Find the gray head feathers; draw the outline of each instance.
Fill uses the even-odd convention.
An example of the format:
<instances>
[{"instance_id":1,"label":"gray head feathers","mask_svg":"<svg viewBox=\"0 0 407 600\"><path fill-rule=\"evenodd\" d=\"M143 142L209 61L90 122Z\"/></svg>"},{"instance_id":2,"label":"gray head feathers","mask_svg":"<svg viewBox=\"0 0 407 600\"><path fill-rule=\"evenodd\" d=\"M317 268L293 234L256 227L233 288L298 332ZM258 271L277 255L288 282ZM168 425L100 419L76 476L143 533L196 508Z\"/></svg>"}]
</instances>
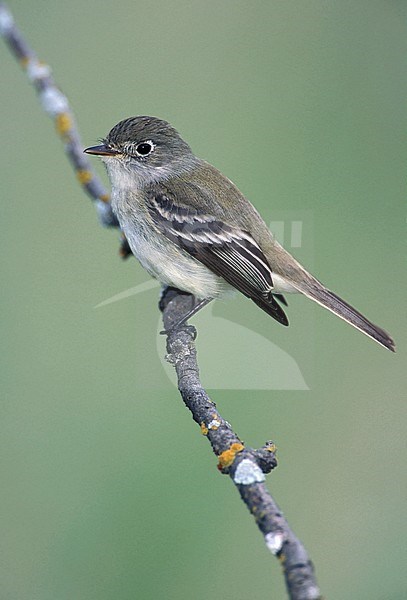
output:
<instances>
[{"instance_id":1,"label":"gray head feathers","mask_svg":"<svg viewBox=\"0 0 407 600\"><path fill-rule=\"evenodd\" d=\"M176 130L167 122L158 118L149 116L135 116L123 120L113 127L109 133L105 141L109 146L126 154L134 157L143 158L136 150L138 145L144 142L152 143L153 151L150 156L158 155L166 161L183 156L192 154L190 147L180 136Z\"/></svg>"}]
</instances>

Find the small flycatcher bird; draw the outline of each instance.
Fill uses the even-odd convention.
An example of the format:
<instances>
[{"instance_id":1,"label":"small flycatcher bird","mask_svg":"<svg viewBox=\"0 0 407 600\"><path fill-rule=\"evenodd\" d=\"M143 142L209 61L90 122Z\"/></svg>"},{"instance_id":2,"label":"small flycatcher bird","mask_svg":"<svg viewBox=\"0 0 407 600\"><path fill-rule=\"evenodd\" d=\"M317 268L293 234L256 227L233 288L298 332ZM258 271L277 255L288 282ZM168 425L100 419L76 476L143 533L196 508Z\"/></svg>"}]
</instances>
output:
<instances>
[{"instance_id":1,"label":"small flycatcher bird","mask_svg":"<svg viewBox=\"0 0 407 600\"><path fill-rule=\"evenodd\" d=\"M371 322L310 274L276 241L258 212L232 182L211 165L194 155L190 147L170 124L158 118L146 116L137 116L123 120L113 127L101 145L87 148L86 153L100 156L106 166L112 188L112 208L133 253L148 272L162 283L193 294L197 300L195 306L177 325L183 323L211 300L225 295L234 289L240 291L281 324L288 325L287 316L279 304L286 304L283 294L287 292L300 292L340 317L391 351L395 349L394 342L388 333Z\"/></svg>"}]
</instances>

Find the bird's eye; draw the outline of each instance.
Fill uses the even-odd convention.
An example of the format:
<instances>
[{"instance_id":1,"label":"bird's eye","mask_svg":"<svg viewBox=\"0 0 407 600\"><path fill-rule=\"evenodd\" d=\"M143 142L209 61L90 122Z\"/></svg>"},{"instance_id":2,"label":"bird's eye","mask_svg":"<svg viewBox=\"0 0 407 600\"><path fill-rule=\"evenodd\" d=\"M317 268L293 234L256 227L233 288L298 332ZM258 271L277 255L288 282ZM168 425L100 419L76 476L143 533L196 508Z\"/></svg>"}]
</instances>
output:
<instances>
[{"instance_id":1,"label":"bird's eye","mask_svg":"<svg viewBox=\"0 0 407 600\"><path fill-rule=\"evenodd\" d=\"M151 152L154 148L154 144L150 141L146 141L138 144L135 149L137 154L144 157L151 153Z\"/></svg>"}]
</instances>

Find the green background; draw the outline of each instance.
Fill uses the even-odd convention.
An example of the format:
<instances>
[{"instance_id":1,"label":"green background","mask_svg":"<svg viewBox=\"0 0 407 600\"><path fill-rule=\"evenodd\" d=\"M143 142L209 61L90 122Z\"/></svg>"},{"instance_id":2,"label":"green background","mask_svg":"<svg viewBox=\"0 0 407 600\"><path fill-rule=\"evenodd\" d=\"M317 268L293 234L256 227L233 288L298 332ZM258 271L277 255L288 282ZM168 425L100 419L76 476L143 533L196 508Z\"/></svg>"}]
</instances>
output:
<instances>
[{"instance_id":1,"label":"green background","mask_svg":"<svg viewBox=\"0 0 407 600\"><path fill-rule=\"evenodd\" d=\"M303 220L303 245L295 254L321 279L394 335L399 349L395 356L304 298L289 298L290 329L280 327L242 298L214 308L212 313L262 333L296 362L311 390L254 389L253 365L263 365L270 376L279 369L257 344L241 345L230 335L212 350L219 371L231 364L248 376L248 390L221 389L211 392L220 410L247 443L257 447L272 438L278 445L279 468L267 478L269 487L313 559L321 589L328 599L402 600L406 595L403 511L405 501L403 403L405 392L405 323L403 166L405 119L405 3L394 1L123 1L21 2L9 2L17 21L40 57L51 64L57 81L72 102L85 146L92 144L122 118L136 114L154 114L172 122L197 152L234 180L269 220ZM135 260L119 261L117 233L100 228L90 201L84 196L66 162L63 149L25 76L1 43L1 349L1 600L19 600L242 599L285 598L279 564L270 554L229 480L217 472L215 459L162 367L162 339L158 343L157 288L95 310L99 302L149 279ZM206 326L199 327L198 347L205 344ZM102 165L93 163L104 178Z\"/></svg>"}]
</instances>

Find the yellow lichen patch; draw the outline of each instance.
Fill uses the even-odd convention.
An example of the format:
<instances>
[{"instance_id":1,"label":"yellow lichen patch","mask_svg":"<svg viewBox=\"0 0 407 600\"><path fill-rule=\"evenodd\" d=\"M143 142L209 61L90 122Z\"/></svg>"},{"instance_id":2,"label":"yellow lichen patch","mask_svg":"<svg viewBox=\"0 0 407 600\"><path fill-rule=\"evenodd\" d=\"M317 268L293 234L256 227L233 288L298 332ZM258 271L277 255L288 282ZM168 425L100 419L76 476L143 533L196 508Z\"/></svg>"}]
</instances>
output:
<instances>
[{"instance_id":1,"label":"yellow lichen patch","mask_svg":"<svg viewBox=\"0 0 407 600\"><path fill-rule=\"evenodd\" d=\"M67 134L71 128L72 126L72 121L70 115L67 113L62 113L58 114L55 121L58 134L62 135L62 136Z\"/></svg>"},{"instance_id":2,"label":"yellow lichen patch","mask_svg":"<svg viewBox=\"0 0 407 600\"><path fill-rule=\"evenodd\" d=\"M278 559L281 563L281 564L285 564L284 563L286 559L286 556L281 552L278 556L277 555Z\"/></svg>"},{"instance_id":3,"label":"yellow lichen patch","mask_svg":"<svg viewBox=\"0 0 407 600\"><path fill-rule=\"evenodd\" d=\"M276 445L274 443L269 445L266 448L266 450L272 453L275 453L277 449Z\"/></svg>"},{"instance_id":4,"label":"yellow lichen patch","mask_svg":"<svg viewBox=\"0 0 407 600\"><path fill-rule=\"evenodd\" d=\"M202 435L206 436L208 434L208 430L209 431L204 422L203 421L200 425Z\"/></svg>"},{"instance_id":5,"label":"yellow lichen patch","mask_svg":"<svg viewBox=\"0 0 407 600\"><path fill-rule=\"evenodd\" d=\"M23 68L27 67L28 64L30 59L29 58L28 56L22 56L20 60L20 64L21 64Z\"/></svg>"},{"instance_id":6,"label":"yellow lichen patch","mask_svg":"<svg viewBox=\"0 0 407 600\"><path fill-rule=\"evenodd\" d=\"M236 454L244 450L244 445L240 443L233 443L230 448L221 453L218 458L219 458L218 469L222 469L231 465L235 458Z\"/></svg>"},{"instance_id":7,"label":"yellow lichen patch","mask_svg":"<svg viewBox=\"0 0 407 600\"><path fill-rule=\"evenodd\" d=\"M100 196L99 195L99 199L103 202L108 203L110 200L110 195L108 194L104 194Z\"/></svg>"},{"instance_id":8,"label":"yellow lichen patch","mask_svg":"<svg viewBox=\"0 0 407 600\"><path fill-rule=\"evenodd\" d=\"M79 170L78 170L76 174L79 181L82 185L85 185L90 182L93 176L91 172L87 170L81 169Z\"/></svg>"}]
</instances>

